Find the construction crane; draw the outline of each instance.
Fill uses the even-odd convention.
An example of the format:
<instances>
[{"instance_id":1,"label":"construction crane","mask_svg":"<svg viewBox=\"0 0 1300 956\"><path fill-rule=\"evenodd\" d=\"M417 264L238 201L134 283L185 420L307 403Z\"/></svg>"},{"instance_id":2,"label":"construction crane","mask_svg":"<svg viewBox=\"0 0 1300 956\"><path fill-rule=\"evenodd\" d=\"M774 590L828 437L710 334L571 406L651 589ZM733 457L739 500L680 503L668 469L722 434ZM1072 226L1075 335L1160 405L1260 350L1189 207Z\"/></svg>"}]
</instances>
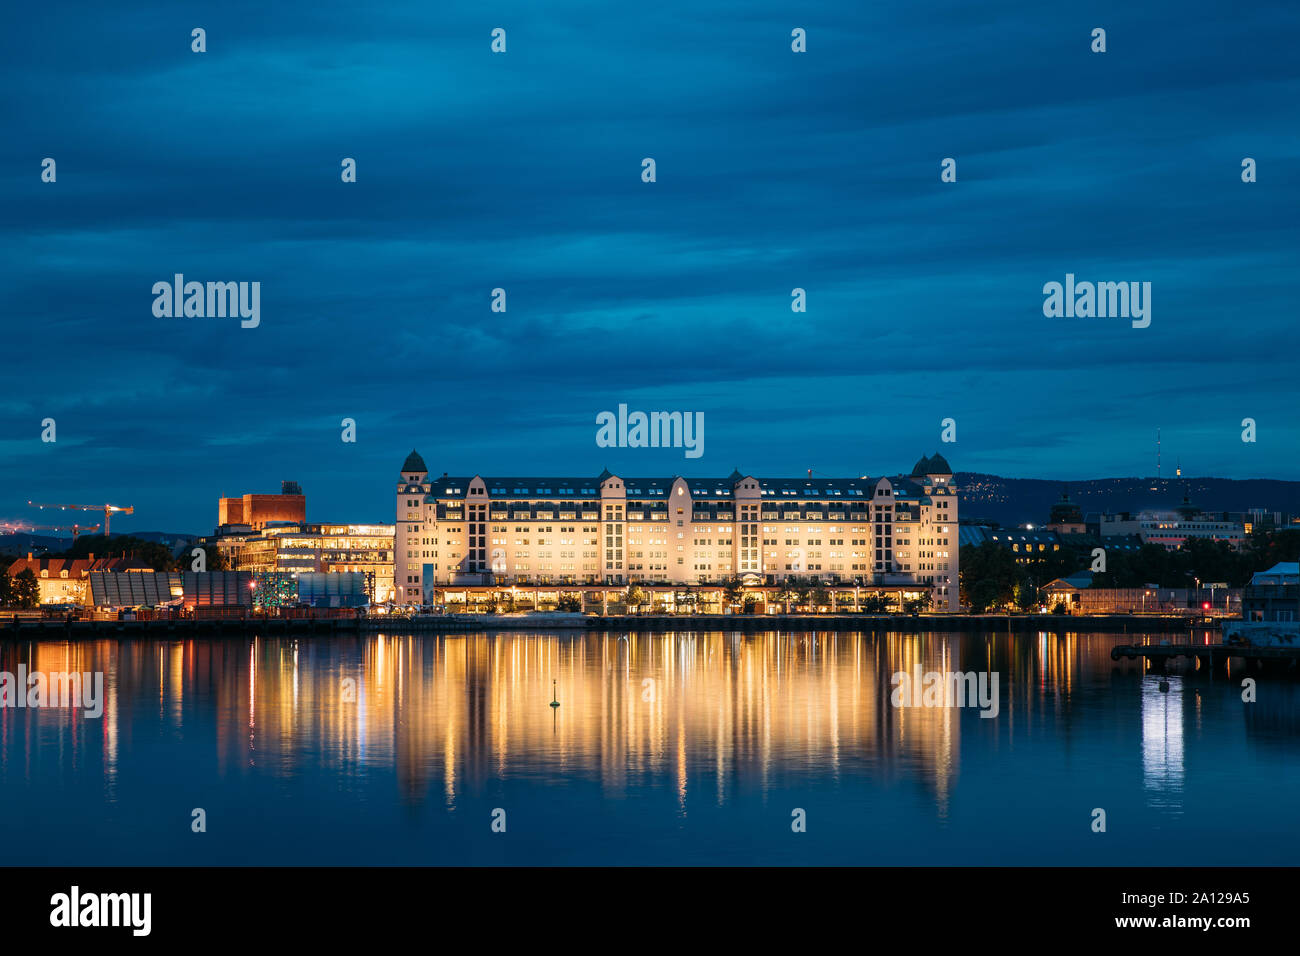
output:
<instances>
[{"instance_id":1,"label":"construction crane","mask_svg":"<svg viewBox=\"0 0 1300 956\"><path fill-rule=\"evenodd\" d=\"M78 534L87 532L94 533L100 529L99 524L89 526L76 524L69 526L56 526L34 525L23 523L12 524L6 523L0 525L8 534L13 534L38 531L52 531L57 532L72 531L74 545Z\"/></svg>"},{"instance_id":2,"label":"construction crane","mask_svg":"<svg viewBox=\"0 0 1300 956\"><path fill-rule=\"evenodd\" d=\"M28 505L39 509L54 508L65 510L104 511L104 530L105 538L109 537L110 521L112 512L119 512L125 514L133 514L134 506L119 506L110 504L94 505L72 504L50 504L36 503L29 500Z\"/></svg>"}]
</instances>

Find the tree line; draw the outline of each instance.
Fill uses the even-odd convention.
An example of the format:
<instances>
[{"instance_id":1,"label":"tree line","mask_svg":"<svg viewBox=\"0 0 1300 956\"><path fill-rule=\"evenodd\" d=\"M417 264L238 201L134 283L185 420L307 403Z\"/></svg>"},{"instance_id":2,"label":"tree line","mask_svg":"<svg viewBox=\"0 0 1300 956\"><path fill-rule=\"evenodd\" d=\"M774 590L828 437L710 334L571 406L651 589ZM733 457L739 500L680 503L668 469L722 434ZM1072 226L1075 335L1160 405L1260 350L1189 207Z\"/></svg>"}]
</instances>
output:
<instances>
[{"instance_id":1,"label":"tree line","mask_svg":"<svg viewBox=\"0 0 1300 956\"><path fill-rule=\"evenodd\" d=\"M1239 551L1225 542L1190 538L1182 548L1171 551L1158 544L1147 544L1133 551L1106 549L1104 571L1092 574L1092 588L1139 588L1149 585L1165 588L1191 588L1211 582L1224 582L1230 587L1243 587L1254 573L1282 562L1300 559L1300 529L1264 530L1252 533ZM1059 551L1035 553L1030 561L1019 562L1017 554L993 542L961 546L959 575L961 602L975 614L994 608L1014 607L1027 610L1040 604L1040 589L1050 581L1089 570L1093 562L1093 549L1100 543L1062 544Z\"/></svg>"}]
</instances>

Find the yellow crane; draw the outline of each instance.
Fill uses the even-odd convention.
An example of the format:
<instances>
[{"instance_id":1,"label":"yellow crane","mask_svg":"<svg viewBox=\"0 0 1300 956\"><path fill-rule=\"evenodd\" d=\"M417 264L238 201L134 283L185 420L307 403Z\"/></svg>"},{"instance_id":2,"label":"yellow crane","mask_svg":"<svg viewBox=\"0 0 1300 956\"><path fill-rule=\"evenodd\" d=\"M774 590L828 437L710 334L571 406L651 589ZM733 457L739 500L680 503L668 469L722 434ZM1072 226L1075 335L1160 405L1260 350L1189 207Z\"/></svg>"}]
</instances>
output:
<instances>
[{"instance_id":1,"label":"yellow crane","mask_svg":"<svg viewBox=\"0 0 1300 956\"><path fill-rule=\"evenodd\" d=\"M28 505L39 509L54 508L67 510L104 511L104 528L105 538L109 536L111 514L115 512L126 514L133 514L134 506L121 506L110 504L58 504L36 503L29 500Z\"/></svg>"}]
</instances>

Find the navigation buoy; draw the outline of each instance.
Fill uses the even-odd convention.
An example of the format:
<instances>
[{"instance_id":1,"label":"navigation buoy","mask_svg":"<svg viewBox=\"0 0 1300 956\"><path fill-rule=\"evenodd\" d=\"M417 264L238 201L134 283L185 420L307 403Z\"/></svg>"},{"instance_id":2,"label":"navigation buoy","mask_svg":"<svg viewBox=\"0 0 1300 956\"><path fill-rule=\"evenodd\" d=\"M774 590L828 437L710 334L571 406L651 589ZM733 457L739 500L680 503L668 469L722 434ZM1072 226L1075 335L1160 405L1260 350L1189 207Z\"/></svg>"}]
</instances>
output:
<instances>
[{"instance_id":1,"label":"navigation buoy","mask_svg":"<svg viewBox=\"0 0 1300 956\"><path fill-rule=\"evenodd\" d=\"M556 681L557 680L553 679L553 700L550 702L549 706L553 708L558 708L560 705L556 697Z\"/></svg>"}]
</instances>

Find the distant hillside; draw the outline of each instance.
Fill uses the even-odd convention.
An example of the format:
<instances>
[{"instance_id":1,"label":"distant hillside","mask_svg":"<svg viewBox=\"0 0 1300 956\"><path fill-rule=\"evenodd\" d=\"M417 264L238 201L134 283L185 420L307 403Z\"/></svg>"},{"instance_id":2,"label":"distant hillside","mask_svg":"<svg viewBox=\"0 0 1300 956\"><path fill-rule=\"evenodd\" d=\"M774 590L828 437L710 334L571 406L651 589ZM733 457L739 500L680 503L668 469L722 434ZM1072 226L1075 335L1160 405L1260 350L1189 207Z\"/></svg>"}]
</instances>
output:
<instances>
[{"instance_id":1,"label":"distant hillside","mask_svg":"<svg viewBox=\"0 0 1300 956\"><path fill-rule=\"evenodd\" d=\"M1300 482L1265 479L1175 478L1107 478L1072 481L1009 478L979 473L959 473L954 476L961 500L960 514L963 519L985 518L1007 525L1047 523L1051 509L1068 487L1070 498L1085 513L1169 509L1181 505L1184 494L1189 495L1192 505L1207 511L1244 511L1255 508L1300 515Z\"/></svg>"},{"instance_id":2,"label":"distant hillside","mask_svg":"<svg viewBox=\"0 0 1300 956\"><path fill-rule=\"evenodd\" d=\"M10 534L0 534L0 554L23 555L29 552L36 554L64 551L72 546L72 536L58 537L32 533L21 532ZM195 540L197 536L189 533L139 532L132 531L112 534L111 539L122 537L132 537L147 541L161 543L174 551L183 545Z\"/></svg>"},{"instance_id":3,"label":"distant hillside","mask_svg":"<svg viewBox=\"0 0 1300 956\"><path fill-rule=\"evenodd\" d=\"M198 536L191 533L176 533L148 531L129 531L121 534L147 541L161 543L171 547L176 547L196 540ZM118 537L116 533L111 537Z\"/></svg>"},{"instance_id":4,"label":"distant hillside","mask_svg":"<svg viewBox=\"0 0 1300 956\"><path fill-rule=\"evenodd\" d=\"M30 533L14 533L12 534L0 534L0 554L24 556L28 551L40 554L50 551L61 551L72 543L70 537L66 540L55 537Z\"/></svg>"}]
</instances>

